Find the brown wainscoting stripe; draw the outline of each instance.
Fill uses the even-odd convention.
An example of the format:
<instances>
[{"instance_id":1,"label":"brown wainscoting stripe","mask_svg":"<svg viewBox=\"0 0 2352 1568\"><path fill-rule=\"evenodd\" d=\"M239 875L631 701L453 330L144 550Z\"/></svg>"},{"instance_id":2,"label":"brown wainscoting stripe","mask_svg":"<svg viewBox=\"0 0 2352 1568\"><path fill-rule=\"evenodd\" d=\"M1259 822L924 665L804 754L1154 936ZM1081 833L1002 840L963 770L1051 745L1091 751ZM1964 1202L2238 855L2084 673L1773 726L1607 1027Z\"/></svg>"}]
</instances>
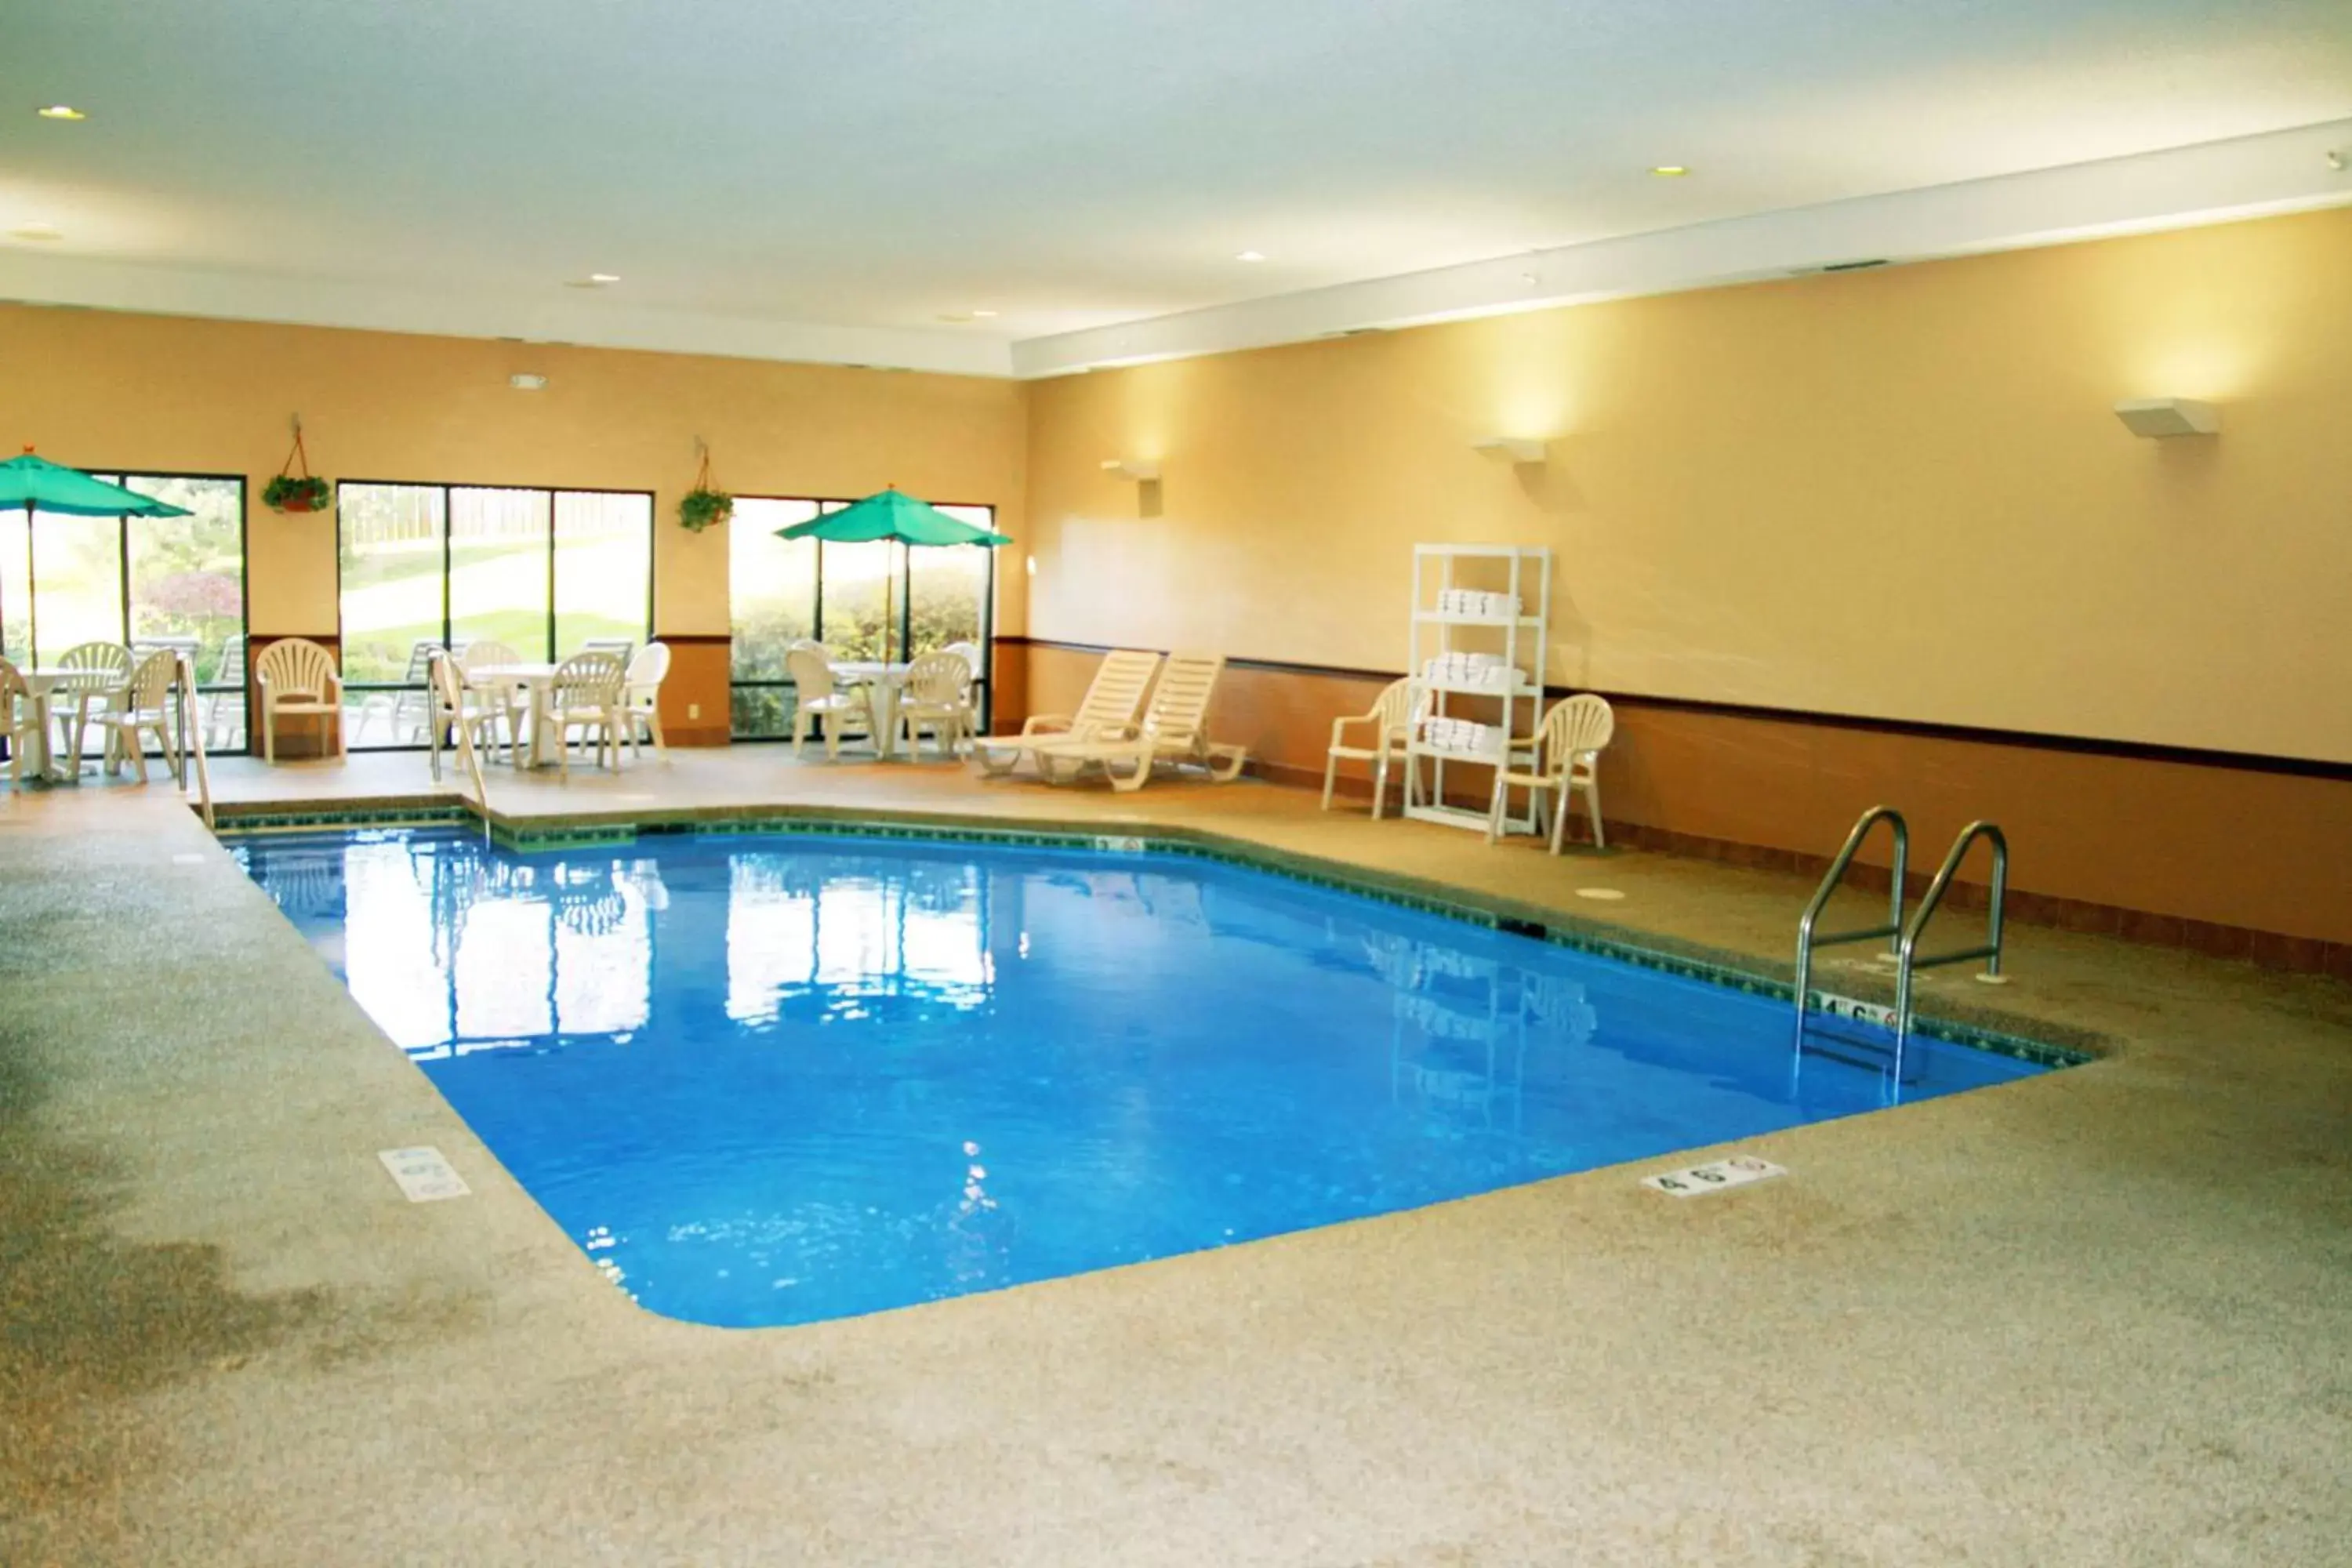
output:
<instances>
[{"instance_id":1,"label":"brown wainscoting stripe","mask_svg":"<svg viewBox=\"0 0 2352 1568\"><path fill-rule=\"evenodd\" d=\"M2329 974L2352 981L2352 945L2011 889L2006 898L2009 921L2079 933L2115 937L2139 944L2178 947L2216 957L2249 961L2266 969ZM1612 845L1814 877L1825 874L1831 858L1654 828L1640 824L1609 820L1605 825ZM1990 887L1957 879L1947 891L1947 909L1979 912L1990 906ZM1847 882L1867 891L1885 892L1892 883L1889 869L1857 862L1848 868ZM1931 876L1915 872L1906 878L1913 899L1924 894Z\"/></svg>"},{"instance_id":2,"label":"brown wainscoting stripe","mask_svg":"<svg viewBox=\"0 0 2352 1568\"><path fill-rule=\"evenodd\" d=\"M653 639L672 646L699 646L731 645L731 634L703 634L662 632L655 634Z\"/></svg>"},{"instance_id":3,"label":"brown wainscoting stripe","mask_svg":"<svg viewBox=\"0 0 2352 1568\"><path fill-rule=\"evenodd\" d=\"M1858 715L1843 714L1581 687L1547 685L1544 695L1550 700L1588 690L1615 704L1885 733L2313 777L2352 782L2352 763ZM1331 678L1392 680L1403 672L1234 657L1226 661L1233 668ZM999 642L1097 655L1110 650L1105 646L1023 636L999 637Z\"/></svg>"},{"instance_id":4,"label":"brown wainscoting stripe","mask_svg":"<svg viewBox=\"0 0 2352 1568\"><path fill-rule=\"evenodd\" d=\"M2012 889L2005 909L2010 921L2117 938L2141 944L2179 947L2214 957L2242 960L2273 970L2323 973L2352 981L2352 946ZM1832 858L1697 836L1611 819L1604 824L1612 846L1811 877L1824 874ZM1979 913L1990 906L1990 887L1956 880L1946 892L1945 909ZM1320 789L1321 774L1312 769L1253 763L1251 773L1277 784ZM1847 883L1866 891L1885 892L1892 880L1889 869L1856 862L1847 871ZM1359 804L1370 799L1370 780L1341 773L1335 795ZM1932 875L1916 872L1906 877L1912 900L1925 893ZM1582 818L1571 815L1570 842L1582 842Z\"/></svg>"},{"instance_id":5,"label":"brown wainscoting stripe","mask_svg":"<svg viewBox=\"0 0 2352 1568\"><path fill-rule=\"evenodd\" d=\"M1225 662L1232 668L1315 677L1389 681L1401 678L1399 671L1285 661L1230 656ZM1112 652L1112 646L1073 642L1016 635L1002 635L994 639L1001 646L1030 647L1097 656ZM1164 655L1171 650L1155 649Z\"/></svg>"},{"instance_id":6,"label":"brown wainscoting stripe","mask_svg":"<svg viewBox=\"0 0 2352 1568\"><path fill-rule=\"evenodd\" d=\"M2288 970L2327 973L2352 980L2352 945L2332 932L2306 935L2024 889L2012 882L2007 908L2010 918L2024 923L2192 951ZM1628 715L1648 709L1689 710L1702 721L1717 717L1792 726L1810 724L1886 735L1893 745L1921 735L1953 743L2023 748L2049 752L2087 752L2128 761L2211 768L2217 784L2232 775L2250 786L2263 775L2314 775L2323 789L2352 770L2336 764L1931 725L1867 720L1605 692ZM1708 835L1612 819L1607 827L1613 844L1815 879L1827 868L1829 855L1750 842L1732 835ZM1274 783L1320 790L1320 737L1254 760L1252 773ZM1293 673L1297 679L1391 679L1390 673L1234 659L1231 666ZM1955 914L1983 910L1990 894L1984 884L1961 880L1947 895ZM999 639L1007 645L1087 658L1102 651L1093 646L1024 637ZM1370 776L1350 764L1340 771L1337 790L1360 808L1370 791ZM1857 862L1848 874L1856 888L1884 893L1890 884L1888 869ZM1930 878L1927 868L1914 868L1908 879L1913 897L1923 892Z\"/></svg>"}]
</instances>

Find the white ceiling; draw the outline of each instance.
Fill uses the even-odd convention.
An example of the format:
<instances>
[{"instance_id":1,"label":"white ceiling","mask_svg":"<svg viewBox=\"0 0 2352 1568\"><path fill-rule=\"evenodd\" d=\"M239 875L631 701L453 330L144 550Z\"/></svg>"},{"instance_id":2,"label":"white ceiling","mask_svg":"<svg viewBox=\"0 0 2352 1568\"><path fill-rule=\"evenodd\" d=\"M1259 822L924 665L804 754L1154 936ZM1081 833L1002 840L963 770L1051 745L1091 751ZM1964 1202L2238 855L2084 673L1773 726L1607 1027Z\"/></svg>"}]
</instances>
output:
<instances>
[{"instance_id":1,"label":"white ceiling","mask_svg":"<svg viewBox=\"0 0 2352 1568\"><path fill-rule=\"evenodd\" d=\"M52 223L62 240L0 239L0 294L148 309L1033 374L1106 356L1128 325L1317 290L1444 268L1468 279L1494 258L1599 253L1604 242L1817 209L2043 171L2352 120L2352 6L2340 0L1298 0L1113 5L1099 0L77 0L19 8L0 57L0 231ZM2293 191L2199 185L2194 211L2352 200L2352 184L2299 142ZM1944 251L2018 241L2007 219L1938 239ZM81 124L40 121L32 109L61 100L89 111ZM594 293L562 286L593 270L624 279ZM2163 221L2145 199L2135 212L2082 222ZM1070 348L1017 353L1011 344L1049 337ZM1668 161L1696 171L1673 181L1645 172Z\"/></svg>"}]
</instances>

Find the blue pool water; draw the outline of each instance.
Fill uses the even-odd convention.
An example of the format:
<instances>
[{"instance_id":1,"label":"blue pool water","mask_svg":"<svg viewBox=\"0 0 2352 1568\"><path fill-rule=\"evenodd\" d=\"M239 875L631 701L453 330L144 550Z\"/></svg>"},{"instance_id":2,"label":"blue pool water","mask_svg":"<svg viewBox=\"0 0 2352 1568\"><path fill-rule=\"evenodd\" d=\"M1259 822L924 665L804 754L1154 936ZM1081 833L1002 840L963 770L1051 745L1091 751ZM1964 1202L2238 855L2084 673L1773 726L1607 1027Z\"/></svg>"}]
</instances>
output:
<instances>
[{"instance_id":1,"label":"blue pool water","mask_svg":"<svg viewBox=\"0 0 2352 1568\"><path fill-rule=\"evenodd\" d=\"M237 853L365 1008L598 1268L647 1309L729 1327L809 1322L1240 1242L1882 1107L1894 1091L1867 1049L1791 1058L1789 1005L1241 868L1168 856L833 837L663 837L624 847L520 857L439 830L248 840ZM2007 1057L1923 1041L1906 1057L1903 1100L1958 1091L2038 1070Z\"/></svg>"}]
</instances>

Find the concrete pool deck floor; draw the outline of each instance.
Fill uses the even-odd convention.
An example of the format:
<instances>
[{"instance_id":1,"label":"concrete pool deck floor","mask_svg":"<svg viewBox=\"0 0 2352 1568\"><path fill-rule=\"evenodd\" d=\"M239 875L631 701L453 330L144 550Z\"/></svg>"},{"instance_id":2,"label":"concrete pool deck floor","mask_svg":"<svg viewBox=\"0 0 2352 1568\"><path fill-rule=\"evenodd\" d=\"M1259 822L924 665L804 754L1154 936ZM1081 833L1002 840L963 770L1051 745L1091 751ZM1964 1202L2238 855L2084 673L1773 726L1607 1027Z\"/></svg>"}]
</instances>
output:
<instances>
[{"instance_id":1,"label":"concrete pool deck floor","mask_svg":"<svg viewBox=\"0 0 2352 1568\"><path fill-rule=\"evenodd\" d=\"M2107 1059L2016 1084L1743 1142L1790 1177L1684 1202L1636 1184L1673 1157L1221 1251L810 1328L731 1332L638 1311L517 1187L165 786L20 793L0 814L0 1563L2343 1563L2352 1515L2352 985L2108 940L2015 926L2003 1010L2113 1043ZM526 816L782 804L1189 827L1522 901L1782 965L1806 883L1788 876L1634 853L1546 855L1443 827L1317 812L1312 795L1255 784L1059 792L940 766L793 764L780 749L744 747L561 783L492 773L493 805ZM350 801L425 793L421 757L281 767L216 763L223 800ZM475 1189L470 1199L407 1205L374 1157L405 1143L437 1143ZM1597 910L1574 890L1598 885L1626 896Z\"/></svg>"}]
</instances>

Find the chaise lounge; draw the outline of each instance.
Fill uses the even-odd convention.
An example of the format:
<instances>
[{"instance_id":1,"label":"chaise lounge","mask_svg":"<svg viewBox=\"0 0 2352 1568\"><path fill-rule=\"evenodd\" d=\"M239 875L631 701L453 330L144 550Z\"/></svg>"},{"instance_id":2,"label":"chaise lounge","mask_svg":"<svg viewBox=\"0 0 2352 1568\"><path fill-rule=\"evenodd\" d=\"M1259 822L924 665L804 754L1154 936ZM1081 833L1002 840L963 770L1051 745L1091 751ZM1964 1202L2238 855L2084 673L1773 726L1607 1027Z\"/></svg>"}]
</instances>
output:
<instances>
[{"instance_id":1,"label":"chaise lounge","mask_svg":"<svg viewBox=\"0 0 2352 1568\"><path fill-rule=\"evenodd\" d=\"M1069 783L1100 770L1119 791L1132 791L1149 781L1154 764L1199 767L1218 783L1236 778L1247 758L1245 747L1209 742L1204 733L1206 715L1224 663L1223 656L1173 654L1169 657L1140 723L1100 728L1091 734L1041 742L1032 747L1041 775L1053 784Z\"/></svg>"},{"instance_id":2,"label":"chaise lounge","mask_svg":"<svg viewBox=\"0 0 2352 1568\"><path fill-rule=\"evenodd\" d=\"M972 752L989 775L1007 774L1043 744L1088 740L1099 733L1131 733L1160 664L1160 655L1144 650L1118 649L1106 653L1075 713L1065 715L1031 715L1017 737L978 739Z\"/></svg>"}]
</instances>

